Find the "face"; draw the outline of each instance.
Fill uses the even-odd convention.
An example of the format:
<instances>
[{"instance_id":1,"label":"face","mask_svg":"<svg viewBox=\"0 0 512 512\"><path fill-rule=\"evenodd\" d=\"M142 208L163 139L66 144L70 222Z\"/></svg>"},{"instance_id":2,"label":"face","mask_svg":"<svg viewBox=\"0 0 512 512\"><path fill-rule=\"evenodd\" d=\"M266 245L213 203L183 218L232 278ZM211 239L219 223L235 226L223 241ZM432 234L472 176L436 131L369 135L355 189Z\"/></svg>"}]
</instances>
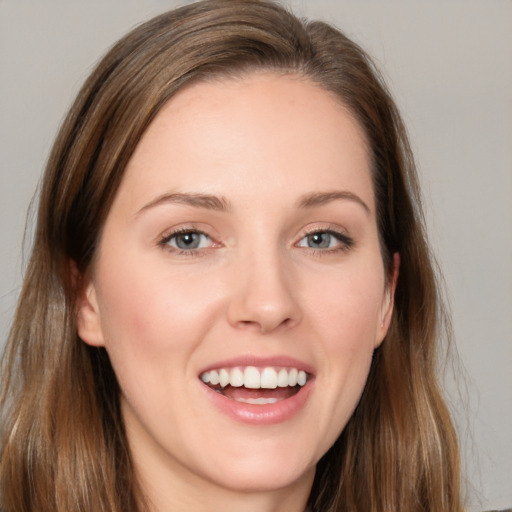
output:
<instances>
[{"instance_id":1,"label":"face","mask_svg":"<svg viewBox=\"0 0 512 512\"><path fill-rule=\"evenodd\" d=\"M120 385L122 409L135 464L146 481L184 482L237 491L256 492L311 486L315 464L336 440L354 410L366 381L374 349L386 334L391 315L394 280L385 275L380 251L369 162L363 132L347 110L329 93L299 77L255 73L244 78L196 84L179 92L160 112L136 148L107 219L91 276L80 305L79 332L84 342L106 348Z\"/></svg>"}]
</instances>

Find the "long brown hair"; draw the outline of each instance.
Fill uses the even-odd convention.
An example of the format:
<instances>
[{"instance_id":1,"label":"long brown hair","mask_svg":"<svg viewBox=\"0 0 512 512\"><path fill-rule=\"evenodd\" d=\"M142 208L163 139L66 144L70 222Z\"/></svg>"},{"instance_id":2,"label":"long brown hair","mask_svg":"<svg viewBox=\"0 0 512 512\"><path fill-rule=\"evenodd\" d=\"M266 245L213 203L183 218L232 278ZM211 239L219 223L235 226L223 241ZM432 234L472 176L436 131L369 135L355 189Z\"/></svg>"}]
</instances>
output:
<instances>
[{"instance_id":1,"label":"long brown hair","mask_svg":"<svg viewBox=\"0 0 512 512\"><path fill-rule=\"evenodd\" d=\"M375 353L367 385L357 409L338 440L319 462L308 506L315 512L460 512L458 451L455 433L439 390L436 374L438 340L443 322L443 310L424 228L418 184L407 136L398 112L377 70L365 52L340 32L325 23L302 21L274 3L255 0L206 0L163 14L134 29L111 49L85 83L62 126L50 156L42 185L35 240L16 314L3 359L0 505L5 512L140 511L141 495L135 478L120 411L118 385L105 350L83 344L76 334L76 290L91 265L103 225L129 159L141 137L159 110L177 91L195 81L243 74L260 69L303 76L333 93L350 109L365 131L371 158L382 254L385 265L390 269L393 253L399 252L401 260L393 320L387 337Z\"/></svg>"}]
</instances>

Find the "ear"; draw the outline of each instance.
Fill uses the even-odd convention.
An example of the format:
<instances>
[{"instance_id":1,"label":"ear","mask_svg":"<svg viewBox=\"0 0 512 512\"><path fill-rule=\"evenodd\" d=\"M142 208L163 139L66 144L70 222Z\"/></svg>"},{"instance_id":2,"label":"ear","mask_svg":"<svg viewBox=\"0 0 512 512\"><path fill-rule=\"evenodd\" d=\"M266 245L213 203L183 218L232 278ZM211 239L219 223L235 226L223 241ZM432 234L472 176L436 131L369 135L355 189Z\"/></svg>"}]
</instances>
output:
<instances>
[{"instance_id":1,"label":"ear","mask_svg":"<svg viewBox=\"0 0 512 512\"><path fill-rule=\"evenodd\" d=\"M383 341L389 329L392 317L394 305L394 296L399 274L400 260L399 253L394 253L393 258L392 267L388 282L385 290L380 313L380 324L377 329L375 348L377 348Z\"/></svg>"},{"instance_id":2,"label":"ear","mask_svg":"<svg viewBox=\"0 0 512 512\"><path fill-rule=\"evenodd\" d=\"M72 271L72 278L75 284L78 295L77 300L78 311L77 322L78 335L84 342L92 346L104 346L104 342L97 299L96 290L92 279L86 278L82 276L77 277L77 270L75 265Z\"/></svg>"}]
</instances>

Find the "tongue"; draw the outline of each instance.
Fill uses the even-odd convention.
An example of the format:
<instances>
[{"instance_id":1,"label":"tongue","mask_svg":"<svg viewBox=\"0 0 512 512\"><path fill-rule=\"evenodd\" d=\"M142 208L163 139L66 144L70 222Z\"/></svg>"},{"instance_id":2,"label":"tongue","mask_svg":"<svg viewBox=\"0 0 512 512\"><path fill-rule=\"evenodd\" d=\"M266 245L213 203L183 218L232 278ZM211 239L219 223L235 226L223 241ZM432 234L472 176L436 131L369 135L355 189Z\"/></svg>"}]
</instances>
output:
<instances>
[{"instance_id":1,"label":"tongue","mask_svg":"<svg viewBox=\"0 0 512 512\"><path fill-rule=\"evenodd\" d=\"M243 387L234 387L229 385L222 390L222 394L234 400L239 399L275 398L277 400L281 400L289 398L298 392L298 387L288 387L272 389L250 389Z\"/></svg>"}]
</instances>

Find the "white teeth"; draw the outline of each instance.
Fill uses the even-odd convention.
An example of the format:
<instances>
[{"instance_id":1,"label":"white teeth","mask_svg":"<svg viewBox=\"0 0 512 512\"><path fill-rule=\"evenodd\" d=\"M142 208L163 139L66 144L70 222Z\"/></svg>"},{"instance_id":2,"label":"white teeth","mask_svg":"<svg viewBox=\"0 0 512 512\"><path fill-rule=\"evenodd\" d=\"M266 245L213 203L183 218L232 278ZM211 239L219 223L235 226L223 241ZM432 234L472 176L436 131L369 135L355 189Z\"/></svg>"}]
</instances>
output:
<instances>
[{"instance_id":1,"label":"white teeth","mask_svg":"<svg viewBox=\"0 0 512 512\"><path fill-rule=\"evenodd\" d=\"M216 385L219 384L220 380L219 375L217 371L214 370L210 372L210 379L209 377L210 382L212 385Z\"/></svg>"},{"instance_id":2,"label":"white teeth","mask_svg":"<svg viewBox=\"0 0 512 512\"><path fill-rule=\"evenodd\" d=\"M261 374L261 388L271 389L275 389L277 386L277 373L275 369L266 367Z\"/></svg>"},{"instance_id":3,"label":"white teeth","mask_svg":"<svg viewBox=\"0 0 512 512\"><path fill-rule=\"evenodd\" d=\"M222 387L226 387L229 384L230 380L230 376L229 372L225 369L221 369L219 374L220 384Z\"/></svg>"},{"instance_id":4,"label":"white teeth","mask_svg":"<svg viewBox=\"0 0 512 512\"><path fill-rule=\"evenodd\" d=\"M236 398L235 401L244 403L261 405L268 404L276 403L278 400L277 398L250 398L246 399L240 398Z\"/></svg>"},{"instance_id":5,"label":"white teeth","mask_svg":"<svg viewBox=\"0 0 512 512\"><path fill-rule=\"evenodd\" d=\"M307 373L303 370L299 370L296 368L283 368L277 369L273 367L267 367L260 369L253 366L248 366L244 368L222 368L201 373L200 377L203 382L214 386L219 385L223 388L229 385L236 387L244 387L250 389L274 389L278 387L283 388L288 386L293 387L297 385L304 386L308 379Z\"/></svg>"},{"instance_id":6,"label":"white teeth","mask_svg":"<svg viewBox=\"0 0 512 512\"><path fill-rule=\"evenodd\" d=\"M230 378L229 382L231 386L236 387L240 387L244 385L244 375L242 371L238 368L234 368L231 372Z\"/></svg>"},{"instance_id":7,"label":"white teeth","mask_svg":"<svg viewBox=\"0 0 512 512\"><path fill-rule=\"evenodd\" d=\"M278 381L277 383L279 387L287 387L288 385L288 373L286 369L281 369L279 372L278 377Z\"/></svg>"},{"instance_id":8,"label":"white teeth","mask_svg":"<svg viewBox=\"0 0 512 512\"><path fill-rule=\"evenodd\" d=\"M244 373L244 387L251 389L259 389L261 386L261 379L260 374L257 368L250 366L245 368Z\"/></svg>"}]
</instances>

